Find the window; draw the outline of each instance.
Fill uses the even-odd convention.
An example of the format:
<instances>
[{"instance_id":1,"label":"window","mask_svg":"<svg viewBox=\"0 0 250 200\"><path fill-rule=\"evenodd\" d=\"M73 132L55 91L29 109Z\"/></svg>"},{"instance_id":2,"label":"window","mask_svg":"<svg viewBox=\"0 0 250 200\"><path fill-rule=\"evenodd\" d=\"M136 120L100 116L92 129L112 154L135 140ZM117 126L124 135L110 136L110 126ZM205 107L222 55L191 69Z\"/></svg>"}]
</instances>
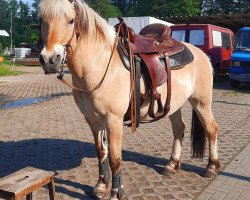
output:
<instances>
[{"instance_id":1,"label":"window","mask_svg":"<svg viewBox=\"0 0 250 200\"><path fill-rule=\"evenodd\" d=\"M204 30L190 30L190 32L189 43L190 43L194 45L204 45Z\"/></svg>"},{"instance_id":2,"label":"window","mask_svg":"<svg viewBox=\"0 0 250 200\"><path fill-rule=\"evenodd\" d=\"M231 39L233 45L233 49L236 49L237 44L237 40L236 36L233 36L232 34Z\"/></svg>"},{"instance_id":3,"label":"window","mask_svg":"<svg viewBox=\"0 0 250 200\"><path fill-rule=\"evenodd\" d=\"M230 43L230 37L229 33L222 32L222 47L225 48L230 48L231 44Z\"/></svg>"},{"instance_id":4,"label":"window","mask_svg":"<svg viewBox=\"0 0 250 200\"><path fill-rule=\"evenodd\" d=\"M245 49L250 48L250 31L241 31L239 35L239 38L237 48L241 48Z\"/></svg>"},{"instance_id":5,"label":"window","mask_svg":"<svg viewBox=\"0 0 250 200\"><path fill-rule=\"evenodd\" d=\"M186 31L184 30L175 30L173 31L172 32L172 37L178 41L183 42L185 42L185 35Z\"/></svg>"},{"instance_id":6,"label":"window","mask_svg":"<svg viewBox=\"0 0 250 200\"><path fill-rule=\"evenodd\" d=\"M222 39L221 32L217 31L212 31L213 45L216 46L221 47L222 45Z\"/></svg>"}]
</instances>

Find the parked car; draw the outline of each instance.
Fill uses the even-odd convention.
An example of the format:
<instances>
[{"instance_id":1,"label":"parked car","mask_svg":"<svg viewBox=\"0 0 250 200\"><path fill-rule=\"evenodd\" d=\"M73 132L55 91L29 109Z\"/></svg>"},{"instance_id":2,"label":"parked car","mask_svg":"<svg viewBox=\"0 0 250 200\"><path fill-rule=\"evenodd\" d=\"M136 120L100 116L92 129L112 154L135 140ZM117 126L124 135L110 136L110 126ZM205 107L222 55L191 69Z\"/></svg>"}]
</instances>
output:
<instances>
[{"instance_id":1,"label":"parked car","mask_svg":"<svg viewBox=\"0 0 250 200\"><path fill-rule=\"evenodd\" d=\"M231 82L231 86L234 88L238 88L240 83L243 82L250 82L250 27L244 27L239 30L239 33L237 45L235 50L231 58L231 63L232 65L230 71L230 75L229 75Z\"/></svg>"},{"instance_id":2,"label":"parked car","mask_svg":"<svg viewBox=\"0 0 250 200\"><path fill-rule=\"evenodd\" d=\"M215 79L218 79L220 74L228 74L230 69L230 59L233 51L234 37L233 32L229 29L209 24L183 24L179 25L175 25L171 26L172 32L172 37L179 41L186 42L190 43L196 46L202 50L207 54L211 61L214 71Z\"/></svg>"}]
</instances>

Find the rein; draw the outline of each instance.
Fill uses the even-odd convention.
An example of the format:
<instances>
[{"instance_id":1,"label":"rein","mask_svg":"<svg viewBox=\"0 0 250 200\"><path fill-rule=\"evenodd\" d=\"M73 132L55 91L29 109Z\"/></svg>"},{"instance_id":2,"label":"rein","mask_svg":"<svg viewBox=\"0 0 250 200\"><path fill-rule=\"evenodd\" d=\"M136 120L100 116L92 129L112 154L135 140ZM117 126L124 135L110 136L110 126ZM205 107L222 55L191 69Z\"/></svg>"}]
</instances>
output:
<instances>
[{"instance_id":1,"label":"rein","mask_svg":"<svg viewBox=\"0 0 250 200\"><path fill-rule=\"evenodd\" d=\"M119 38L119 34L121 30L121 27L123 23L122 22L119 26L118 30L113 47L112 48L111 54L106 68L105 72L102 78L98 84L91 90L84 90L79 88L75 86L70 82L63 78L64 74L64 66L66 63L66 59L68 51L68 48L72 48L71 47L70 43L74 35L75 31L75 29L74 29L72 38L69 41L64 47L64 55L63 57L60 65L61 65L59 73L58 72L57 78L69 87L74 90L76 90L85 93L91 93L98 89L102 84L107 74L108 70L110 66L110 64L114 54L114 52L117 46Z\"/></svg>"}]
</instances>

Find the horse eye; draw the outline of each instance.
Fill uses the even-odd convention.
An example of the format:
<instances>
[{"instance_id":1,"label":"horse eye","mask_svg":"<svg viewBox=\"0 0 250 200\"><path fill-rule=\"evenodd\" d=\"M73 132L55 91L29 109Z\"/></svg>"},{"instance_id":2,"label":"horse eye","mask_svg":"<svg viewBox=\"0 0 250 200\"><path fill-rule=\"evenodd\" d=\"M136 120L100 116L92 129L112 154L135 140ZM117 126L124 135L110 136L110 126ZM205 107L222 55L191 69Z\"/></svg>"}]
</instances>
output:
<instances>
[{"instance_id":1,"label":"horse eye","mask_svg":"<svg viewBox=\"0 0 250 200\"><path fill-rule=\"evenodd\" d=\"M73 24L75 20L76 19L71 19L73 20L70 20L69 24Z\"/></svg>"}]
</instances>

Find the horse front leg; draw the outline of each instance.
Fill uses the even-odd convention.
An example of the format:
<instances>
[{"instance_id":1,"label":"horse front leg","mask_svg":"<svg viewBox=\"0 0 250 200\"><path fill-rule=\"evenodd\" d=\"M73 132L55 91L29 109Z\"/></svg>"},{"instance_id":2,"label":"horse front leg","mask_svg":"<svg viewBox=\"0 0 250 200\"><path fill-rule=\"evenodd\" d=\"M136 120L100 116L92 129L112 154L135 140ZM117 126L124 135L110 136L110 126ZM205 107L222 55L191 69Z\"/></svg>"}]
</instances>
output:
<instances>
[{"instance_id":1,"label":"horse front leg","mask_svg":"<svg viewBox=\"0 0 250 200\"><path fill-rule=\"evenodd\" d=\"M98 159L99 173L99 179L97 183L94 188L94 192L96 196L97 197L101 199L105 197L108 191L108 186L110 178L109 164L108 151L108 145L107 134L106 129L101 126L103 128L98 128L98 124L90 122L88 119L86 119L93 133L94 138L95 142L96 151Z\"/></svg>"},{"instance_id":2,"label":"horse front leg","mask_svg":"<svg viewBox=\"0 0 250 200\"><path fill-rule=\"evenodd\" d=\"M164 175L174 174L180 167L180 159L182 147L182 142L184 135L185 125L182 118L181 109L179 109L169 117L171 122L174 136L174 139L172 152L169 163L166 166L164 171Z\"/></svg>"},{"instance_id":3,"label":"horse front leg","mask_svg":"<svg viewBox=\"0 0 250 200\"><path fill-rule=\"evenodd\" d=\"M107 125L108 135L109 151L110 161L110 165L112 173L112 184L111 195L110 200L114 200L121 199L123 194L123 186L121 168L121 164L122 158L121 154L122 142L123 128L122 124L124 119L114 116L111 117L109 117Z\"/></svg>"},{"instance_id":4,"label":"horse front leg","mask_svg":"<svg viewBox=\"0 0 250 200\"><path fill-rule=\"evenodd\" d=\"M105 129L101 131L98 134L94 135L96 147L97 157L98 157L99 175L99 179L97 183L94 188L94 192L97 197L100 198L100 199L105 197L108 190L108 185L110 178L109 166L108 151L108 144L107 138L106 131Z\"/></svg>"}]
</instances>

